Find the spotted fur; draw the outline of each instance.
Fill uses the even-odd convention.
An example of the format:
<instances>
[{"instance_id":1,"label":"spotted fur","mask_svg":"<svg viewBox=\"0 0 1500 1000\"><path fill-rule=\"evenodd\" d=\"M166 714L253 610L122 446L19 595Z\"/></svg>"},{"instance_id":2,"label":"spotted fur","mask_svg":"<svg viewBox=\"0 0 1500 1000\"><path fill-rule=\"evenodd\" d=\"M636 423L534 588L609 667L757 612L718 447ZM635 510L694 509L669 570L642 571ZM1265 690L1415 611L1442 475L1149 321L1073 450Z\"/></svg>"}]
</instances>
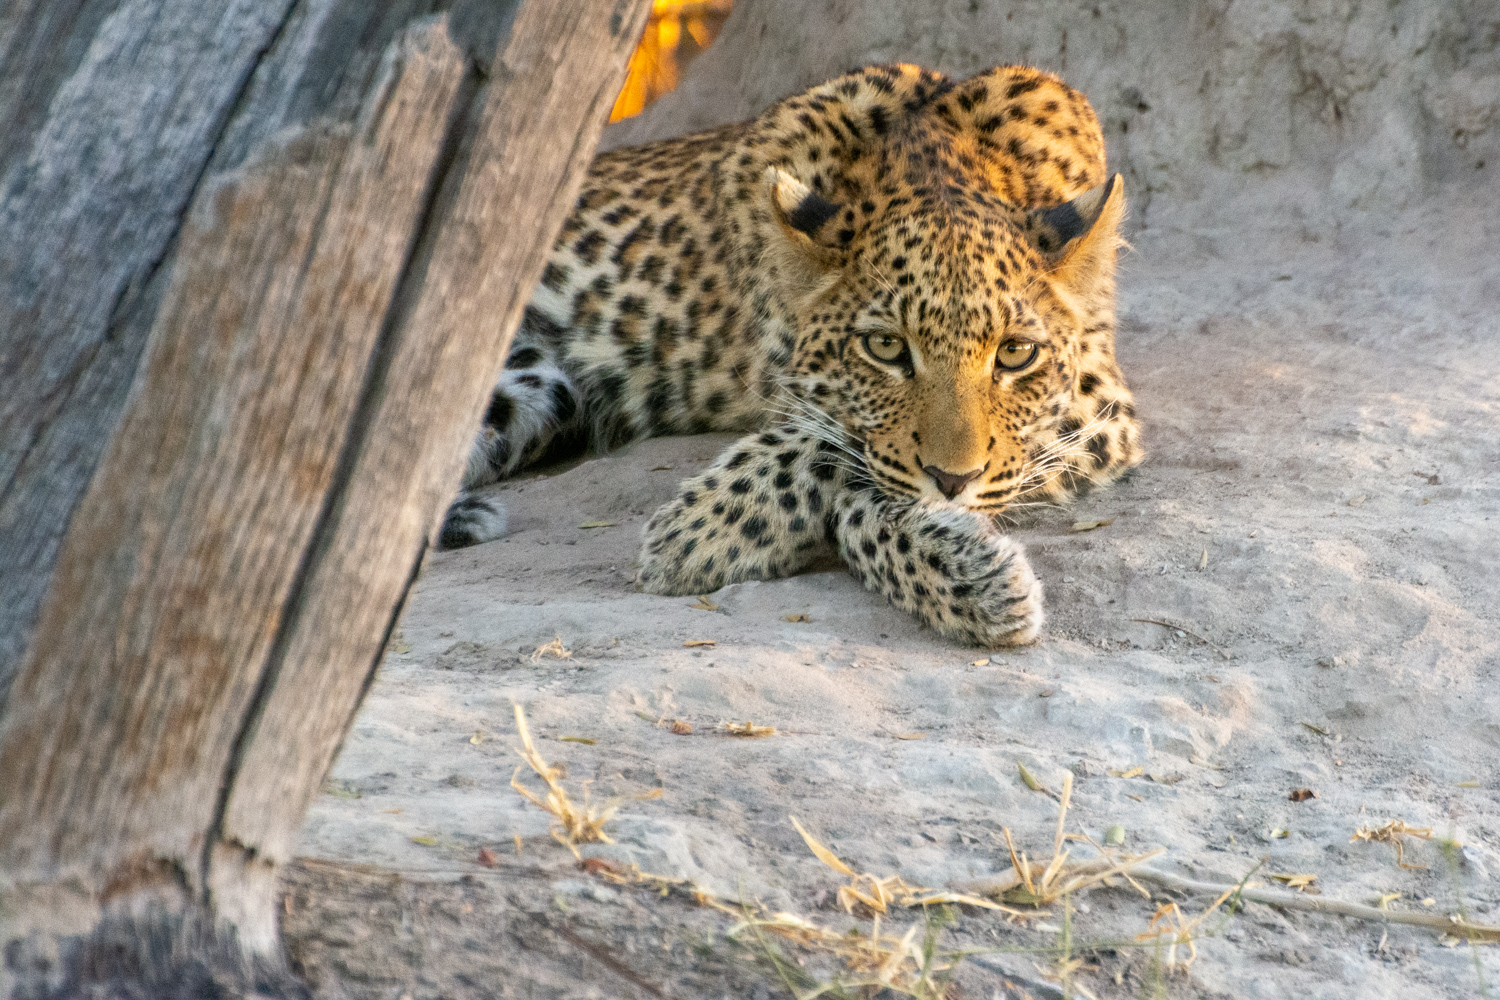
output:
<instances>
[{"instance_id":1,"label":"spotted fur","mask_svg":"<svg viewBox=\"0 0 1500 1000\"><path fill-rule=\"evenodd\" d=\"M995 528L993 517L1019 503L1057 499L1117 477L1142 459L1133 401L1114 358L1114 268L1125 195L1120 177L1105 179L1102 135L1087 99L1047 72L1003 66L959 83L908 65L861 69L785 100L754 121L604 155L595 163L529 307L469 463L469 490L551 455L583 449L606 450L644 436L730 430L752 431L653 517L646 528L639 583L656 593L699 593L733 581L783 576L837 551L863 583L946 634L985 646L1031 641L1041 625L1041 591L1019 546ZM465 495L444 526L444 544L468 544L494 536Z\"/></svg>"}]
</instances>

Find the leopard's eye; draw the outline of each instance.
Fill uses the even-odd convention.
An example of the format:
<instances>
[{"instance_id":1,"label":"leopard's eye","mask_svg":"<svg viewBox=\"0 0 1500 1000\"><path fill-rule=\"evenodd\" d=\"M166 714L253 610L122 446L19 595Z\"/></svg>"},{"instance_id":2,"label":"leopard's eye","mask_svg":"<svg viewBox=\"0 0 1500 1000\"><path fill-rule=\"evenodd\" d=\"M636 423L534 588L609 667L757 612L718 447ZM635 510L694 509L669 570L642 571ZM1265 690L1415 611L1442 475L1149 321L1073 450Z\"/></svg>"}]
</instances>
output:
<instances>
[{"instance_id":1,"label":"leopard's eye","mask_svg":"<svg viewBox=\"0 0 1500 1000\"><path fill-rule=\"evenodd\" d=\"M872 333L866 335L864 339L864 345L867 351L874 357L882 361L894 363L901 359L907 350L906 342L901 338L892 334L884 333Z\"/></svg>"},{"instance_id":2,"label":"leopard's eye","mask_svg":"<svg viewBox=\"0 0 1500 1000\"><path fill-rule=\"evenodd\" d=\"M1009 340L1000 346L997 352L996 359L997 369L1013 372L1021 370L1030 365L1037 357L1040 349L1038 344Z\"/></svg>"}]
</instances>

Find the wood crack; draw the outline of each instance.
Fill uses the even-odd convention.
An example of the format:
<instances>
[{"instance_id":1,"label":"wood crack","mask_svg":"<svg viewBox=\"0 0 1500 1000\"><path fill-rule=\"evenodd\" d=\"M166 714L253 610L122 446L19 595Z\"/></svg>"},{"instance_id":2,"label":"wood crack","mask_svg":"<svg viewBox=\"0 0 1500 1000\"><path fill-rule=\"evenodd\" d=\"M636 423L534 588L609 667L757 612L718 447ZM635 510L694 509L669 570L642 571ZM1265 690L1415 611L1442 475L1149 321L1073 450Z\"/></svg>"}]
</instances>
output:
<instances>
[{"instance_id":1,"label":"wood crack","mask_svg":"<svg viewBox=\"0 0 1500 1000\"><path fill-rule=\"evenodd\" d=\"M292 638L300 625L309 582L335 537L348 487L383 395L386 377L404 325L402 303L414 298L421 282L414 276L417 261L441 227L440 198L456 168L461 168L459 152L473 117L480 77L471 64L460 85L438 155L426 185L417 225L400 268L343 441L330 485L306 547L293 576L270 648L226 763L201 861L201 883L204 902L209 903L214 847L222 842L229 802L245 760L247 750L285 664ZM425 554L425 540L385 631L387 640ZM362 687L361 700L381 659L378 651ZM376 97L383 105L398 84L392 82Z\"/></svg>"}]
</instances>

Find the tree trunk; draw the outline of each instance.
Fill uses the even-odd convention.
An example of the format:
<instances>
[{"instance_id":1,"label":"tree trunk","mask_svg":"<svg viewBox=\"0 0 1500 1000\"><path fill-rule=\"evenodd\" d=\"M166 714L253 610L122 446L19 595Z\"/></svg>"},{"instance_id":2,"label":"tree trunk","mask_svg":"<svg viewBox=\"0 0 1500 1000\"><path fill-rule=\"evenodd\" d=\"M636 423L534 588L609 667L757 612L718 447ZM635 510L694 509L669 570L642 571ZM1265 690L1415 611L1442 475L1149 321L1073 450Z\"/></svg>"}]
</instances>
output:
<instances>
[{"instance_id":1,"label":"tree trunk","mask_svg":"<svg viewBox=\"0 0 1500 1000\"><path fill-rule=\"evenodd\" d=\"M19 0L0 11L0 513L0 929L6 960L0 990L26 995L117 975L181 976L182 959L154 953L162 934L212 952L212 931L235 942L222 955L278 956L273 882L360 700L459 471L522 309L578 187L650 4L647 0L471 0L369 4L351 0Z\"/></svg>"}]
</instances>

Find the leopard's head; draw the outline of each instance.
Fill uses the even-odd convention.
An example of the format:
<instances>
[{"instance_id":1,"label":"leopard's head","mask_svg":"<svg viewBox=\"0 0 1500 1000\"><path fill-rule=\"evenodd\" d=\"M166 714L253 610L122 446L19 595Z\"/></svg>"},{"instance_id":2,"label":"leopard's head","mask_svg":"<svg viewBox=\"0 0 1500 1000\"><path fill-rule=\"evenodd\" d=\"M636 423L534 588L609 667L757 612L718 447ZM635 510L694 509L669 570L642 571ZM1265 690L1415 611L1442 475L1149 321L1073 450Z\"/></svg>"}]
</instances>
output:
<instances>
[{"instance_id":1,"label":"leopard's head","mask_svg":"<svg viewBox=\"0 0 1500 1000\"><path fill-rule=\"evenodd\" d=\"M836 178L809 184L795 162L767 168L764 184L781 236L775 268L796 314L797 338L787 380L790 394L836 420L859 449L873 479L889 492L997 512L1029 492L1059 495L1081 478L1134 464L1140 453L1129 418L1130 399L1113 361L1114 268L1126 195L1119 175L1063 200L1042 194L1041 205L1017 205L996 180L996 155L973 125L976 115L951 114L971 81L936 96Z\"/></svg>"}]
</instances>

